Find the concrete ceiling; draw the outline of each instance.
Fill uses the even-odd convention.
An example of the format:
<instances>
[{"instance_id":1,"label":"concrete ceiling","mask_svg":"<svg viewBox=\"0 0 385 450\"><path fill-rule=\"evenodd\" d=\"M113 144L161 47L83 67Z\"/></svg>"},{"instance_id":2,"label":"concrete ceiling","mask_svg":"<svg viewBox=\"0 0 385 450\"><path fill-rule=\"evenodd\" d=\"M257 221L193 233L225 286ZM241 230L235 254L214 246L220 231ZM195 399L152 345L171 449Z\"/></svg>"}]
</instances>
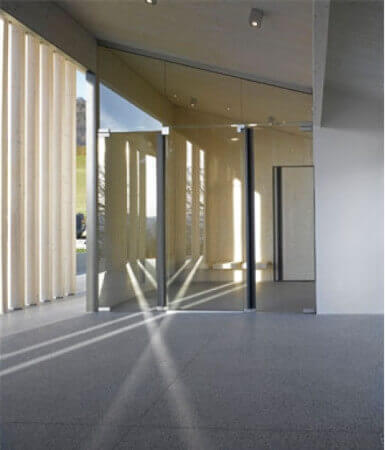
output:
<instances>
[{"instance_id":1,"label":"concrete ceiling","mask_svg":"<svg viewBox=\"0 0 385 450\"><path fill-rule=\"evenodd\" d=\"M329 30L325 79L324 83L326 87L345 91L371 99L376 99L381 102L384 95L379 95L383 90L384 47L383 28L383 20L378 20L378 17L383 17L384 13L383 1L358 2L354 1L332 1L330 8Z\"/></svg>"},{"instance_id":2,"label":"concrete ceiling","mask_svg":"<svg viewBox=\"0 0 385 450\"><path fill-rule=\"evenodd\" d=\"M271 0L267 1L223 0L159 0L156 6L145 5L144 0L126 1L103 0L97 1L63 0L58 3L85 28L100 40L131 47L173 58L182 58L194 64L210 66L224 72L307 92L311 92L312 80L312 0ZM262 28L258 30L249 26L248 19L251 7L256 7L263 10L265 15Z\"/></svg>"}]
</instances>

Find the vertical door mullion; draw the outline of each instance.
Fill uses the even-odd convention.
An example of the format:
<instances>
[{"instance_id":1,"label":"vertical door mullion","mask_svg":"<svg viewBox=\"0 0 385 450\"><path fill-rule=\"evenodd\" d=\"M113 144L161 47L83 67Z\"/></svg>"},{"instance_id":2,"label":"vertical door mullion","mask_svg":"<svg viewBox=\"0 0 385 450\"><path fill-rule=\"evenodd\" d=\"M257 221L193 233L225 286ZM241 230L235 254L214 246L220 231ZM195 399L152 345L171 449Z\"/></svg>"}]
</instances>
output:
<instances>
[{"instance_id":1,"label":"vertical door mullion","mask_svg":"<svg viewBox=\"0 0 385 450\"><path fill-rule=\"evenodd\" d=\"M165 308L167 304L166 293L166 228L166 212L165 189L165 179L166 149L166 137L164 134L160 134L157 139L157 259L156 266L157 270L158 308Z\"/></svg>"},{"instance_id":2,"label":"vertical door mullion","mask_svg":"<svg viewBox=\"0 0 385 450\"><path fill-rule=\"evenodd\" d=\"M273 187L274 185L274 254L274 281L281 281L283 278L282 249L282 167L275 167L274 170Z\"/></svg>"},{"instance_id":3,"label":"vertical door mullion","mask_svg":"<svg viewBox=\"0 0 385 450\"><path fill-rule=\"evenodd\" d=\"M255 211L254 188L254 165L253 142L253 130L247 127L244 129L245 141L245 195L246 215L245 219L246 227L246 256L247 264L246 275L247 285L246 289L247 293L246 298L246 310L256 310L256 276L255 272L256 268L255 259Z\"/></svg>"}]
</instances>

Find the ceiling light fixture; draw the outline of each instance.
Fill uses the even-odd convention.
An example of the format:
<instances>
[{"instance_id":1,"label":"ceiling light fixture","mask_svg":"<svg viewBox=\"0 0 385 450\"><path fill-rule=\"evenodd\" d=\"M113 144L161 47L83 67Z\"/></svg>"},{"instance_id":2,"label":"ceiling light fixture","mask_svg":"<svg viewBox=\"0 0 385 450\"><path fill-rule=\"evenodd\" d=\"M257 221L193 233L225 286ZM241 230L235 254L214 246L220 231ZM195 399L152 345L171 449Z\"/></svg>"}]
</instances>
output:
<instances>
[{"instance_id":1,"label":"ceiling light fixture","mask_svg":"<svg viewBox=\"0 0 385 450\"><path fill-rule=\"evenodd\" d=\"M235 137L233 137L232 136L231 141L235 142L239 140L239 138Z\"/></svg>"},{"instance_id":2,"label":"ceiling light fixture","mask_svg":"<svg viewBox=\"0 0 385 450\"><path fill-rule=\"evenodd\" d=\"M230 111L230 106L227 106L226 109L228 111Z\"/></svg>"},{"instance_id":3,"label":"ceiling light fixture","mask_svg":"<svg viewBox=\"0 0 385 450\"><path fill-rule=\"evenodd\" d=\"M157 4L157 0L145 0L145 3L150 5L154 5Z\"/></svg>"},{"instance_id":4,"label":"ceiling light fixture","mask_svg":"<svg viewBox=\"0 0 385 450\"><path fill-rule=\"evenodd\" d=\"M299 125L299 127L300 131L307 132L312 132L313 130L313 123L308 121L309 122L301 122Z\"/></svg>"},{"instance_id":5,"label":"ceiling light fixture","mask_svg":"<svg viewBox=\"0 0 385 450\"><path fill-rule=\"evenodd\" d=\"M190 103L190 107L193 108L195 108L197 105L197 99L193 97L191 97Z\"/></svg>"},{"instance_id":6,"label":"ceiling light fixture","mask_svg":"<svg viewBox=\"0 0 385 450\"><path fill-rule=\"evenodd\" d=\"M262 22L264 14L263 11L259 10L255 8L252 8L250 14L249 18L249 22L250 26L256 28L260 29L262 26Z\"/></svg>"}]
</instances>

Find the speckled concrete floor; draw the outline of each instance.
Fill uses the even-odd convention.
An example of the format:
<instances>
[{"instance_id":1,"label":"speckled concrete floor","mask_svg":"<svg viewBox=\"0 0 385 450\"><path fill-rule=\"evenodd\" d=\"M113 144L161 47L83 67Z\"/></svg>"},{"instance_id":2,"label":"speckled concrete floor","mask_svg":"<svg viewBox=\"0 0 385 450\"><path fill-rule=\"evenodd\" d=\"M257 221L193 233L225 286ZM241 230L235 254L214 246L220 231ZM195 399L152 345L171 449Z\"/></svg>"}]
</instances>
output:
<instances>
[{"instance_id":1,"label":"speckled concrete floor","mask_svg":"<svg viewBox=\"0 0 385 450\"><path fill-rule=\"evenodd\" d=\"M21 313L10 313L14 319L0 318L0 327L8 320L7 330L1 341L0 391L1 449L104 449L360 449L381 449L383 426L383 316L326 316L266 313L241 313L175 314L156 312L86 314L80 310L79 299L74 298ZM24 324L17 328L17 314L21 319ZM72 305L72 316L66 316Z\"/></svg>"}]
</instances>

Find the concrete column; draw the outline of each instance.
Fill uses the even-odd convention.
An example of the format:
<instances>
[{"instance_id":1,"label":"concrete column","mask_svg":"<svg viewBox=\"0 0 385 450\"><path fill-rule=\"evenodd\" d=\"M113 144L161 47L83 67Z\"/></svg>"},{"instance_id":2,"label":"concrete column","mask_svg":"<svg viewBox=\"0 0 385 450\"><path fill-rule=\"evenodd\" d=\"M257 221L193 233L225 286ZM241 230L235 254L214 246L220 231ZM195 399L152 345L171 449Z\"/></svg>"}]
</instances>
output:
<instances>
[{"instance_id":1,"label":"concrete column","mask_svg":"<svg viewBox=\"0 0 385 450\"><path fill-rule=\"evenodd\" d=\"M8 173L8 155L7 151L8 131L8 97L7 93L8 77L8 23L4 18L0 18L0 209L1 213L0 224L0 314L7 312L8 306L8 290L7 271L8 239L7 233L8 217L8 204L7 199L8 191L7 187Z\"/></svg>"},{"instance_id":2,"label":"concrete column","mask_svg":"<svg viewBox=\"0 0 385 450\"><path fill-rule=\"evenodd\" d=\"M64 58L59 54L54 52L53 59L53 104L52 117L53 121L52 132L52 196L51 200L52 210L52 245L53 249L52 254L52 286L54 299L64 297L63 243L62 235L63 231L63 200L62 191L63 179L62 156L63 109L64 67Z\"/></svg>"},{"instance_id":3,"label":"concrete column","mask_svg":"<svg viewBox=\"0 0 385 450\"><path fill-rule=\"evenodd\" d=\"M76 143L74 139L75 134L74 123L74 118L76 105L75 100L75 66L69 61L65 61L64 66L64 100L63 105L64 109L63 113L62 144L62 190L62 255L64 294L69 295L75 292L73 255L76 251L75 246L75 236L74 217L75 212L73 207L74 199L74 190L73 163Z\"/></svg>"},{"instance_id":4,"label":"concrete column","mask_svg":"<svg viewBox=\"0 0 385 450\"><path fill-rule=\"evenodd\" d=\"M10 29L9 66L8 89L10 100L8 104L9 132L8 148L9 162L9 206L9 228L8 232L9 246L9 309L18 309L24 307L24 258L25 254L24 247L24 81L25 33L11 23Z\"/></svg>"},{"instance_id":5,"label":"concrete column","mask_svg":"<svg viewBox=\"0 0 385 450\"><path fill-rule=\"evenodd\" d=\"M199 197L200 191L199 187L200 183L199 176L199 163L200 165L199 156L199 147L193 146L192 160L193 164L192 169L192 255L194 259L198 258L200 254L199 217Z\"/></svg>"},{"instance_id":6,"label":"concrete column","mask_svg":"<svg viewBox=\"0 0 385 450\"><path fill-rule=\"evenodd\" d=\"M40 75L39 108L39 143L40 149L39 187L40 207L39 212L40 218L39 222L40 236L39 240L40 244L39 254L40 260L40 301L46 301L52 299L52 230L51 185L51 167L52 149L51 145L52 133L52 87L53 65L53 56L52 51L46 44L40 44Z\"/></svg>"},{"instance_id":7,"label":"concrete column","mask_svg":"<svg viewBox=\"0 0 385 450\"><path fill-rule=\"evenodd\" d=\"M37 39L29 34L26 37L26 85L25 108L25 207L25 301L26 305L36 305L39 301L39 235L38 231L39 215L39 156L38 135L39 131L38 120L38 110L39 98L38 94L39 82L39 45Z\"/></svg>"}]
</instances>

